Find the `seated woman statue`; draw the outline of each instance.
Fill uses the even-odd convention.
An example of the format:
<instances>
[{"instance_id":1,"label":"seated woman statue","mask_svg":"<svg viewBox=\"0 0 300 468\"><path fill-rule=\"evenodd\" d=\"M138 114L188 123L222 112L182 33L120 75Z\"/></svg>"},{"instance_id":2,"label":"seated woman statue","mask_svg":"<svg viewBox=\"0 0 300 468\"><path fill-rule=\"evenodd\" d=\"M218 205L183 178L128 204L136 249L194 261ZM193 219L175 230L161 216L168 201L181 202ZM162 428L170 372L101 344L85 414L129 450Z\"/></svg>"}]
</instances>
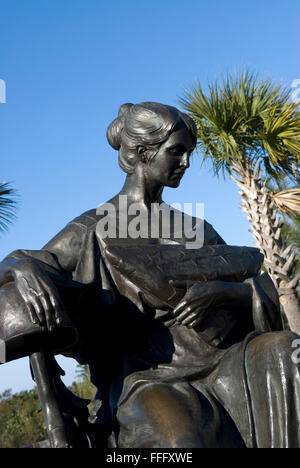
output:
<instances>
[{"instance_id":1,"label":"seated woman statue","mask_svg":"<svg viewBox=\"0 0 300 468\"><path fill-rule=\"evenodd\" d=\"M269 276L260 272L262 257L255 248L228 247L209 223L192 217L194 231L204 229L203 248L185 249L190 239L185 233L177 234L174 221L183 213L170 210L169 236L163 234L163 212L169 208L162 200L163 187L178 187L185 171L189 166L189 158L196 145L197 134L195 124L189 116L170 106L149 102L134 105L126 104L121 106L118 117L110 124L107 133L109 144L119 152L119 165L127 174L123 189L101 209L88 211L72 221L40 251L16 250L2 261L0 272L0 334L12 351L19 346L16 357L34 351L34 341L26 340L27 336L43 336L43 343L52 342L64 353L90 365L92 382L98 387L97 398L102 401L97 420L105 427L111 446L123 448L266 447L300 447L300 389L299 366L292 361L293 342L298 335L282 329L277 293ZM133 220L132 204L139 204L142 219L148 221L148 235L126 237ZM110 206L115 215L114 236L105 235L101 222L105 218L108 225ZM150 229L153 203L161 208L157 223L158 235L154 236ZM73 327L78 331L76 342L65 332ZM24 339L18 346L15 339Z\"/></svg>"}]
</instances>

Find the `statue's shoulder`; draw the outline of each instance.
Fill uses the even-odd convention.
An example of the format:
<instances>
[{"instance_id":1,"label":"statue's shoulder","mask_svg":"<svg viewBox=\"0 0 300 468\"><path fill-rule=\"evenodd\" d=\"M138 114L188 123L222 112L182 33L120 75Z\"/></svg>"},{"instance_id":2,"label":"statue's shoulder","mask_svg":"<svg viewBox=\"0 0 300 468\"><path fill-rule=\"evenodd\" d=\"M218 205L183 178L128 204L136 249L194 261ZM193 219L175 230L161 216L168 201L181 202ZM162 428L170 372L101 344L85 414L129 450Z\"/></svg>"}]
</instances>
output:
<instances>
[{"instance_id":1,"label":"statue's shoulder","mask_svg":"<svg viewBox=\"0 0 300 468\"><path fill-rule=\"evenodd\" d=\"M78 249L78 245L82 243L87 234L92 230L96 229L97 221L96 209L92 209L83 213L72 220L47 243L42 249L53 251L62 251L66 252L68 247L71 253Z\"/></svg>"},{"instance_id":2,"label":"statue's shoulder","mask_svg":"<svg viewBox=\"0 0 300 468\"><path fill-rule=\"evenodd\" d=\"M94 208L83 213L72 220L69 224L69 226L80 226L89 229L93 229L97 226L96 225L99 220L99 215L97 215L97 210L98 209Z\"/></svg>"}]
</instances>

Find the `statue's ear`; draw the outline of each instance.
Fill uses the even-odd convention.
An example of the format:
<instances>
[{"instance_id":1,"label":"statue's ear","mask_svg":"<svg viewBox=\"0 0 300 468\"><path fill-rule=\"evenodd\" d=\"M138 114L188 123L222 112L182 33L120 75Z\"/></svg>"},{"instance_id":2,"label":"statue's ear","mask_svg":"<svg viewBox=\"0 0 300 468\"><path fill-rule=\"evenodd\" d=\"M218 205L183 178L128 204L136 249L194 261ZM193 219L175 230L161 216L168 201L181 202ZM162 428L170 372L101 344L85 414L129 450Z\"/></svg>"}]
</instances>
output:
<instances>
[{"instance_id":1,"label":"statue's ear","mask_svg":"<svg viewBox=\"0 0 300 468\"><path fill-rule=\"evenodd\" d=\"M142 161L145 162L146 162L147 158L147 147L146 147L142 145L138 145L136 149L137 150L137 154L140 156Z\"/></svg>"},{"instance_id":2,"label":"statue's ear","mask_svg":"<svg viewBox=\"0 0 300 468\"><path fill-rule=\"evenodd\" d=\"M141 155L147 151L147 148L146 147L142 145L138 145L136 149L137 149L137 153L140 155Z\"/></svg>"}]
</instances>

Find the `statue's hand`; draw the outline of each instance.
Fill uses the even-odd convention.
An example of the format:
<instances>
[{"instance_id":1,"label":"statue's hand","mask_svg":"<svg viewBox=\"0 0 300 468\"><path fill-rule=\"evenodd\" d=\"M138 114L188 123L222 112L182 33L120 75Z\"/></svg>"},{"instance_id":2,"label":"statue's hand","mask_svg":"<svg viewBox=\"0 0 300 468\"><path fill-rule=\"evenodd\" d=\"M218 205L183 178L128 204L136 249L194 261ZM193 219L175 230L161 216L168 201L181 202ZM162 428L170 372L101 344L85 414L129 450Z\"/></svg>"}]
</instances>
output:
<instances>
[{"instance_id":1,"label":"statue's hand","mask_svg":"<svg viewBox=\"0 0 300 468\"><path fill-rule=\"evenodd\" d=\"M213 281L204 283L187 281L174 281L173 284L175 287L187 289L187 291L183 298L172 311L172 313L177 323L193 328L200 324L204 320L208 313L212 311L215 308L225 306L229 298L229 284L221 281ZM233 294L231 290L230 295Z\"/></svg>"},{"instance_id":2,"label":"statue's hand","mask_svg":"<svg viewBox=\"0 0 300 468\"><path fill-rule=\"evenodd\" d=\"M63 307L57 290L55 286L47 273L34 261L28 259L18 261L13 268L13 274L15 285L25 303L32 322L40 324L43 327L47 327L48 330L52 330L57 324L61 323Z\"/></svg>"}]
</instances>

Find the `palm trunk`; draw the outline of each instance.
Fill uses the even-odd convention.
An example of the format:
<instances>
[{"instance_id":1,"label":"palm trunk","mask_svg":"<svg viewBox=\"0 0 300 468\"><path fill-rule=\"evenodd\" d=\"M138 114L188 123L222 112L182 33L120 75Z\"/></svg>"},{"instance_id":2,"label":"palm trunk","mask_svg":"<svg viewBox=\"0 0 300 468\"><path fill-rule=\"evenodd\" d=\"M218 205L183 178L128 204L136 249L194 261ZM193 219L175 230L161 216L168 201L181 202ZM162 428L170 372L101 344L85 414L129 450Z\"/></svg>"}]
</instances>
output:
<instances>
[{"instance_id":1,"label":"palm trunk","mask_svg":"<svg viewBox=\"0 0 300 468\"><path fill-rule=\"evenodd\" d=\"M259 167L255 170L251 167L246 167L236 163L233 168L235 176L232 176L240 190L241 202L240 206L246 214L246 216L253 227L249 230L254 236L256 245L265 256L264 265L274 282L279 294L280 301L282 305L290 327L295 332L300 333L300 303L296 292L296 288L300 279L299 275L295 275L295 253L292 249L292 245L286 245L282 237L279 217L269 192L267 191L263 182L259 171Z\"/></svg>"},{"instance_id":2,"label":"palm trunk","mask_svg":"<svg viewBox=\"0 0 300 468\"><path fill-rule=\"evenodd\" d=\"M282 294L280 297L280 301L284 309L285 313L288 318L290 329L299 333L299 325L300 319L299 321L300 313L300 304L297 293L293 292L292 294Z\"/></svg>"}]
</instances>

